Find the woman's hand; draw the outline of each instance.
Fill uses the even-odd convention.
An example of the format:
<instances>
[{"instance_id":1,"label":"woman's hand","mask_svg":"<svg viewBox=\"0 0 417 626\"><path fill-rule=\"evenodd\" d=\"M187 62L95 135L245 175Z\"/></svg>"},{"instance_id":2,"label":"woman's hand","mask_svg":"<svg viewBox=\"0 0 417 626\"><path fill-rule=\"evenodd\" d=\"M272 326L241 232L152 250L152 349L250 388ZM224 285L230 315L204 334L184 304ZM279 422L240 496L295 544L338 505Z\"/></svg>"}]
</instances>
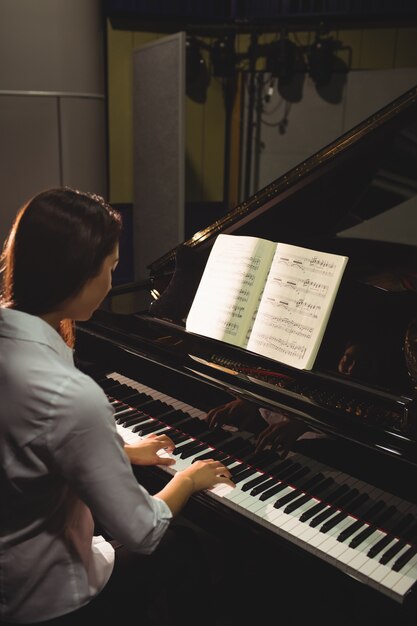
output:
<instances>
[{"instance_id":1,"label":"woman's hand","mask_svg":"<svg viewBox=\"0 0 417 626\"><path fill-rule=\"evenodd\" d=\"M209 489L220 484L225 484L231 487L235 487L235 483L231 479L231 474L227 467L219 461L211 459L206 459L204 460L197 460L185 469L178 473L178 477L186 477L191 480L193 492L197 492L205 489Z\"/></svg>"},{"instance_id":2,"label":"woman's hand","mask_svg":"<svg viewBox=\"0 0 417 626\"><path fill-rule=\"evenodd\" d=\"M168 456L175 448L173 441L166 435L150 434L134 444L125 444L124 448L131 463L135 465L172 465L176 462L172 457ZM168 454L162 457L158 452L162 452Z\"/></svg>"}]
</instances>

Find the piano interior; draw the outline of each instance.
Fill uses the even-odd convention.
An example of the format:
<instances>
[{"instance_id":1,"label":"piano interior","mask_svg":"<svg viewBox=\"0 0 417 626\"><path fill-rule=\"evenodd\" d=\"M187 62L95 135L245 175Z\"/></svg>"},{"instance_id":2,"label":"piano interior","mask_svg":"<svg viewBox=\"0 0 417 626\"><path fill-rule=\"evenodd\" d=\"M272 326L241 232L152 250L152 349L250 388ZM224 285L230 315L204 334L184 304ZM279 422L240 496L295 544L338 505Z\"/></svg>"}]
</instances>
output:
<instances>
[{"instance_id":1,"label":"piano interior","mask_svg":"<svg viewBox=\"0 0 417 626\"><path fill-rule=\"evenodd\" d=\"M209 492L193 496L183 515L224 544L226 580L241 571L241 623L244 615L249 623L272 615L286 624L299 624L315 617L328 623L416 623L417 532L417 86L255 194L220 219L150 264L147 284L117 287L90 321L77 324L76 355L81 366L91 373L118 407L115 415L121 435L126 439L164 430L177 438L177 470L202 455L220 455L232 470L237 484L232 493ZM299 371L245 350L185 331L185 320L213 241L220 232L258 236L349 256L348 264L313 370ZM298 423L304 432L295 442L285 460L273 449L254 452L259 420L252 430L248 424L235 424L233 428L209 429L204 418L208 410L237 398L256 406L263 415L278 415ZM145 308L122 313L112 312L111 302L133 288L144 292ZM137 476L153 492L171 477L168 470L150 468Z\"/></svg>"}]
</instances>

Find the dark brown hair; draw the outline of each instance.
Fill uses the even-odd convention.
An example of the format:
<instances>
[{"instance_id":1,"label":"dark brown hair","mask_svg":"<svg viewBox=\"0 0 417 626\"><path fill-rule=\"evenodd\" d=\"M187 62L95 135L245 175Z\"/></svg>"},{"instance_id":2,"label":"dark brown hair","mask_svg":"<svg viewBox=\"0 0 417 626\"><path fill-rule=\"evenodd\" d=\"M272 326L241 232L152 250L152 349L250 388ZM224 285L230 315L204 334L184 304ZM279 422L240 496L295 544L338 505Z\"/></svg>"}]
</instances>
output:
<instances>
[{"instance_id":1,"label":"dark brown hair","mask_svg":"<svg viewBox=\"0 0 417 626\"><path fill-rule=\"evenodd\" d=\"M65 187L43 191L30 200L18 213L5 243L1 258L2 280L1 305L35 315L39 315L54 311L62 303L79 292L87 281L99 273L104 260L114 249L119 239L121 228L121 215L100 196ZM72 321L60 330L67 343L73 343Z\"/></svg>"}]
</instances>

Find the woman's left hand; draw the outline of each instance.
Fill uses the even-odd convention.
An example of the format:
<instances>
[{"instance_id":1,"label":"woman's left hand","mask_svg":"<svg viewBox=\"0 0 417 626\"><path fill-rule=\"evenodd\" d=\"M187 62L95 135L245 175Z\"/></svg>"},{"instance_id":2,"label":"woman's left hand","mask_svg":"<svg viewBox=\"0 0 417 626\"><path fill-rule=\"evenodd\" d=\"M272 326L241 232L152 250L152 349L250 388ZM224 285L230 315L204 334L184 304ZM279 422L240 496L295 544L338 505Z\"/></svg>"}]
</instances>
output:
<instances>
[{"instance_id":1,"label":"woman's left hand","mask_svg":"<svg viewBox=\"0 0 417 626\"><path fill-rule=\"evenodd\" d=\"M173 441L166 435L150 434L134 444L125 444L124 448L131 463L135 465L172 465L176 462L172 457L168 456L175 448ZM160 456L159 452L167 453L167 456Z\"/></svg>"}]
</instances>

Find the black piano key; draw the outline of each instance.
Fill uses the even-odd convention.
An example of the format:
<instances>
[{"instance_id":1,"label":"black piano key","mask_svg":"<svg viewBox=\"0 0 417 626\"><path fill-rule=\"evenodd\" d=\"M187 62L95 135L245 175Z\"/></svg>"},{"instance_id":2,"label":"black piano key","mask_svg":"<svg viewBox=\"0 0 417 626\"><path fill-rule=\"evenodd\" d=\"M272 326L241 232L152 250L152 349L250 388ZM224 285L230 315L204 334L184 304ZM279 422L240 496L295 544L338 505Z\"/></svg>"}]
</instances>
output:
<instances>
[{"instance_id":1,"label":"black piano key","mask_svg":"<svg viewBox=\"0 0 417 626\"><path fill-rule=\"evenodd\" d=\"M189 438L186 434L181 431L168 427L169 429L166 434L170 437L175 445L176 446Z\"/></svg>"},{"instance_id":2,"label":"black piano key","mask_svg":"<svg viewBox=\"0 0 417 626\"><path fill-rule=\"evenodd\" d=\"M415 518L412 514L407 514L399 520L399 521L391 530L391 534L387 534L386 536L381 538L377 543L371 546L367 554L370 558L374 558L376 556L386 547L390 544L394 537L401 536L402 532L408 527L412 524Z\"/></svg>"},{"instance_id":3,"label":"black piano key","mask_svg":"<svg viewBox=\"0 0 417 626\"><path fill-rule=\"evenodd\" d=\"M274 484L270 486L267 490L264 490L260 493L259 498L260 500L264 501L273 496L277 494L288 487L288 484L285 482L278 482L274 479L273 478Z\"/></svg>"},{"instance_id":4,"label":"black piano key","mask_svg":"<svg viewBox=\"0 0 417 626\"><path fill-rule=\"evenodd\" d=\"M146 423L137 425L132 428L132 432L136 433L140 436L144 436L148 434L152 433L166 426L167 425L162 422L158 420L154 419L148 424Z\"/></svg>"},{"instance_id":5,"label":"black piano key","mask_svg":"<svg viewBox=\"0 0 417 626\"><path fill-rule=\"evenodd\" d=\"M403 549L407 542L403 540L399 540L382 554L379 560L380 563L385 565L393 558Z\"/></svg>"},{"instance_id":6,"label":"black piano key","mask_svg":"<svg viewBox=\"0 0 417 626\"><path fill-rule=\"evenodd\" d=\"M107 395L111 397L111 398L120 399L120 400L128 396L133 395L138 392L131 387L123 383L116 382L116 383L110 386L105 390Z\"/></svg>"},{"instance_id":7,"label":"black piano key","mask_svg":"<svg viewBox=\"0 0 417 626\"><path fill-rule=\"evenodd\" d=\"M227 440L230 436L227 432L220 429L217 431L210 431L207 435L207 437L200 438L202 437L195 438L193 435L188 435L188 439L193 439L193 441L189 441L188 443L184 443L180 451L187 453L193 448L200 444L206 444L205 447L217 445L222 442Z\"/></svg>"},{"instance_id":8,"label":"black piano key","mask_svg":"<svg viewBox=\"0 0 417 626\"><path fill-rule=\"evenodd\" d=\"M417 535L417 522L415 521L411 527L404 533L404 538L399 540L393 545L385 552L381 556L379 560L380 564L386 564L393 558L407 545L408 541L412 541L413 537Z\"/></svg>"},{"instance_id":9,"label":"black piano key","mask_svg":"<svg viewBox=\"0 0 417 626\"><path fill-rule=\"evenodd\" d=\"M137 413L138 411L135 407L131 407L121 402L116 403L118 404L113 404L113 415L116 420L120 414L121 415L131 412L129 413Z\"/></svg>"},{"instance_id":10,"label":"black piano key","mask_svg":"<svg viewBox=\"0 0 417 626\"><path fill-rule=\"evenodd\" d=\"M138 408L146 405L152 402L153 398L147 394L135 392L130 395L127 395L121 398L120 399L126 404L135 408Z\"/></svg>"},{"instance_id":11,"label":"black piano key","mask_svg":"<svg viewBox=\"0 0 417 626\"><path fill-rule=\"evenodd\" d=\"M124 403L137 408L141 406L149 404L155 400L149 395L145 393L140 393L130 387L126 386L119 385L116 387L106 391L107 396L108 394L109 399L113 399L117 401L123 401Z\"/></svg>"},{"instance_id":12,"label":"black piano key","mask_svg":"<svg viewBox=\"0 0 417 626\"><path fill-rule=\"evenodd\" d=\"M343 542L360 529L366 522L362 519L358 519L347 527L342 531L341 531L337 537L337 541ZM366 513L366 521L372 522L373 517L385 507L385 503L382 501L378 501L372 505Z\"/></svg>"},{"instance_id":13,"label":"black piano key","mask_svg":"<svg viewBox=\"0 0 417 626\"><path fill-rule=\"evenodd\" d=\"M266 482L260 483L250 491L250 494L254 496L258 495L270 486L274 486L279 482L283 482L280 480L288 477L286 476L290 476L300 468L303 466L299 463L290 462L287 467L280 473L280 477L270 477Z\"/></svg>"},{"instance_id":14,"label":"black piano key","mask_svg":"<svg viewBox=\"0 0 417 626\"><path fill-rule=\"evenodd\" d=\"M107 377L103 377L103 378L96 379L97 384L105 391L109 388L114 387L119 383L113 379Z\"/></svg>"},{"instance_id":15,"label":"black piano key","mask_svg":"<svg viewBox=\"0 0 417 626\"><path fill-rule=\"evenodd\" d=\"M190 418L190 415L184 411L180 410L174 410L173 412L168 414L164 415L164 421L171 425L175 426L186 423L189 419L193 419L196 423L197 422L201 421L196 418Z\"/></svg>"},{"instance_id":16,"label":"black piano key","mask_svg":"<svg viewBox=\"0 0 417 626\"><path fill-rule=\"evenodd\" d=\"M237 484L249 478L259 471L255 468L246 464L247 463L242 462L241 466L237 466L231 470L233 481Z\"/></svg>"},{"instance_id":17,"label":"black piano key","mask_svg":"<svg viewBox=\"0 0 417 626\"><path fill-rule=\"evenodd\" d=\"M114 408L114 415L115 419L117 419L121 416L128 414L136 413L137 412L135 408L129 406L124 404L125 403L121 403L115 407Z\"/></svg>"},{"instance_id":18,"label":"black piano key","mask_svg":"<svg viewBox=\"0 0 417 626\"><path fill-rule=\"evenodd\" d=\"M363 492L355 499L349 503L349 511L341 511L332 518L327 521L323 525L319 530L324 533L328 532L332 528L341 521L353 513L366 502L369 500L369 496Z\"/></svg>"},{"instance_id":19,"label":"black piano key","mask_svg":"<svg viewBox=\"0 0 417 626\"><path fill-rule=\"evenodd\" d=\"M350 488L346 485L340 485L328 495L326 497L322 502L319 502L303 513L300 517L300 521L305 522L307 521L319 513L337 498L345 494Z\"/></svg>"},{"instance_id":20,"label":"black piano key","mask_svg":"<svg viewBox=\"0 0 417 626\"><path fill-rule=\"evenodd\" d=\"M202 445L202 443L200 440L193 438L189 436L187 441L186 441L180 446L178 446L178 451L182 454L183 452L187 453L194 448L195 448ZM193 439L190 442L189 439Z\"/></svg>"},{"instance_id":21,"label":"black piano key","mask_svg":"<svg viewBox=\"0 0 417 626\"><path fill-rule=\"evenodd\" d=\"M117 413L123 410L134 410L135 407L132 407L120 400L112 400L110 403L113 408L115 413Z\"/></svg>"},{"instance_id":22,"label":"black piano key","mask_svg":"<svg viewBox=\"0 0 417 626\"><path fill-rule=\"evenodd\" d=\"M267 489L274 486L278 484L286 484L281 482L274 478L267 478L267 480L259 484L250 491L250 495L255 496L259 495L260 494Z\"/></svg>"},{"instance_id":23,"label":"black piano key","mask_svg":"<svg viewBox=\"0 0 417 626\"><path fill-rule=\"evenodd\" d=\"M227 454L220 450L213 449L198 455L193 461L198 460L205 460L209 459L218 460L222 462L232 461L232 459L234 463L234 459Z\"/></svg>"},{"instance_id":24,"label":"black piano key","mask_svg":"<svg viewBox=\"0 0 417 626\"><path fill-rule=\"evenodd\" d=\"M275 495L285 488L289 486L288 482L283 482L279 485L276 485L265 491L260 495L260 500L264 501L273 495ZM296 480L306 474L310 471L308 467L303 466L296 472L291 476L290 480Z\"/></svg>"},{"instance_id":25,"label":"black piano key","mask_svg":"<svg viewBox=\"0 0 417 626\"><path fill-rule=\"evenodd\" d=\"M395 514L397 510L394 506L390 506L383 511L381 513L374 521L374 522L354 537L352 539L349 544L350 547L354 548L358 547L361 543L374 533L383 523Z\"/></svg>"},{"instance_id":26,"label":"black piano key","mask_svg":"<svg viewBox=\"0 0 417 626\"><path fill-rule=\"evenodd\" d=\"M348 489L348 491L341 496L337 498L333 504L327 509L321 512L321 513L310 520L309 525L314 528L327 519L339 511L338 507L342 507L348 505L350 501L354 499L360 492L356 489Z\"/></svg>"},{"instance_id":27,"label":"black piano key","mask_svg":"<svg viewBox=\"0 0 417 626\"><path fill-rule=\"evenodd\" d=\"M330 478L326 478L328 479L321 480L314 486L309 489L309 492L290 503L284 508L284 512L288 514L291 513L301 506L305 504L314 497L317 496L327 489L334 481Z\"/></svg>"},{"instance_id":28,"label":"black piano key","mask_svg":"<svg viewBox=\"0 0 417 626\"><path fill-rule=\"evenodd\" d=\"M263 482L271 478L270 474L266 473L264 475L253 479L247 483L246 483L240 488L244 491L248 491L251 489L256 487ZM280 463L281 467L282 465L282 469L284 469L288 467L293 465L292 461L288 459L285 460Z\"/></svg>"},{"instance_id":29,"label":"black piano key","mask_svg":"<svg viewBox=\"0 0 417 626\"><path fill-rule=\"evenodd\" d=\"M413 557L417 554L417 547L413 546L409 546L411 547L397 559L392 566L391 570L399 572L410 560Z\"/></svg>"},{"instance_id":30,"label":"black piano key","mask_svg":"<svg viewBox=\"0 0 417 626\"><path fill-rule=\"evenodd\" d=\"M197 442L197 445L191 448L186 451L182 451L180 454L180 458L185 459L195 455L196 454L200 451L202 451L207 450L208 446L208 444Z\"/></svg>"},{"instance_id":31,"label":"black piano key","mask_svg":"<svg viewBox=\"0 0 417 626\"><path fill-rule=\"evenodd\" d=\"M174 408L168 404L159 400L154 400L151 402L141 406L141 410L146 413L147 413L152 417L157 417L161 416L166 413L175 412Z\"/></svg>"},{"instance_id":32,"label":"black piano key","mask_svg":"<svg viewBox=\"0 0 417 626\"><path fill-rule=\"evenodd\" d=\"M142 412L137 411L133 411L133 413L124 415L117 418L116 423L128 427L147 422L151 419L148 415Z\"/></svg>"},{"instance_id":33,"label":"black piano key","mask_svg":"<svg viewBox=\"0 0 417 626\"><path fill-rule=\"evenodd\" d=\"M319 482L320 482L324 479L324 475L319 473L309 478L305 482L298 485L296 487L292 492L283 496L277 500L274 504L274 508L280 508L284 506L296 498L300 497L303 490L307 491L312 488Z\"/></svg>"}]
</instances>

